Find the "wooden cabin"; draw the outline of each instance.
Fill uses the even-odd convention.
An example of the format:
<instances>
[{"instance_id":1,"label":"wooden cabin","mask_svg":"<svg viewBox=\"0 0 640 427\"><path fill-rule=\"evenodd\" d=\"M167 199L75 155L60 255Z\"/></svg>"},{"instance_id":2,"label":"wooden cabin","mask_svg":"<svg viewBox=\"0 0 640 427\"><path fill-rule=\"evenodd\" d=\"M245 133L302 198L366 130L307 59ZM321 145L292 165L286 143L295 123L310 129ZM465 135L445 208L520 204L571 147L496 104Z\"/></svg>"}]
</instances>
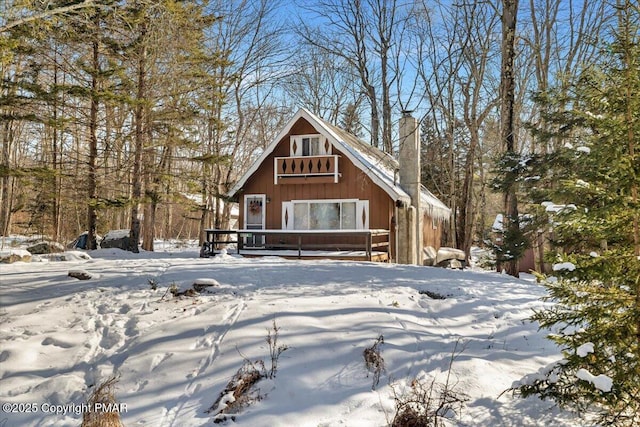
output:
<instances>
[{"instance_id":1,"label":"wooden cabin","mask_svg":"<svg viewBox=\"0 0 640 427\"><path fill-rule=\"evenodd\" d=\"M401 168L419 168L419 152L412 157L418 160L417 165L401 165L392 157L318 117L305 109L300 109L230 191L230 195L239 201L239 246L246 254L250 249L291 250L306 250L354 252L360 249L368 251L368 259L384 261L403 261L399 256L405 235L421 228L421 236L414 239L421 245L439 248L443 223L449 220L451 210L424 187L420 186L420 201L415 202L400 182ZM406 220L408 208L418 205L422 220L409 226ZM410 263L421 263L415 257ZM417 137L417 121L414 128Z\"/></svg>"}]
</instances>

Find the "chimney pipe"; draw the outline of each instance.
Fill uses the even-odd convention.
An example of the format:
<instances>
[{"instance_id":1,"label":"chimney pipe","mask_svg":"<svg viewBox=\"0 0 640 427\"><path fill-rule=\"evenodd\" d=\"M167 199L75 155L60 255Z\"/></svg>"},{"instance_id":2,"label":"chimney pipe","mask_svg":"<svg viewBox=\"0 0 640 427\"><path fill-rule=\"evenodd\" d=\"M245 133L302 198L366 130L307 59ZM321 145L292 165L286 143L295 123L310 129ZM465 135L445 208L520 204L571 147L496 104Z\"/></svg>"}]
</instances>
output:
<instances>
[{"instance_id":1,"label":"chimney pipe","mask_svg":"<svg viewBox=\"0 0 640 427\"><path fill-rule=\"evenodd\" d=\"M417 119L412 116L412 111L404 110L400 122L400 127L399 131L400 139L399 155L400 177L400 184L404 191L408 193L411 199L411 206L415 209L415 213L407 218L412 218L411 223L407 224L408 228L407 232L414 236L409 240L414 242L415 247L410 248L408 263L422 265L423 233L422 226L423 222L420 196L421 194L421 178L420 145L419 129Z\"/></svg>"}]
</instances>

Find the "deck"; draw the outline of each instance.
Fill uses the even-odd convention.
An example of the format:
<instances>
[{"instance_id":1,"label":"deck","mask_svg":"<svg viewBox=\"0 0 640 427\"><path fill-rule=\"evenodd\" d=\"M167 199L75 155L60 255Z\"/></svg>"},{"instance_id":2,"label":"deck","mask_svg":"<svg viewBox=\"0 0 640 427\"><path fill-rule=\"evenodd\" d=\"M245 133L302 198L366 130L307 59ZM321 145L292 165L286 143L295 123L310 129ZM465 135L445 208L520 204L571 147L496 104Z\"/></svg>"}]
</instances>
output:
<instances>
[{"instance_id":1,"label":"deck","mask_svg":"<svg viewBox=\"0 0 640 427\"><path fill-rule=\"evenodd\" d=\"M228 230L206 229L206 240L213 249L214 254L230 244L237 244L237 254L247 257L276 256L292 259L323 259L362 260L380 262L387 262L391 259L390 252L390 230L238 230Z\"/></svg>"}]
</instances>

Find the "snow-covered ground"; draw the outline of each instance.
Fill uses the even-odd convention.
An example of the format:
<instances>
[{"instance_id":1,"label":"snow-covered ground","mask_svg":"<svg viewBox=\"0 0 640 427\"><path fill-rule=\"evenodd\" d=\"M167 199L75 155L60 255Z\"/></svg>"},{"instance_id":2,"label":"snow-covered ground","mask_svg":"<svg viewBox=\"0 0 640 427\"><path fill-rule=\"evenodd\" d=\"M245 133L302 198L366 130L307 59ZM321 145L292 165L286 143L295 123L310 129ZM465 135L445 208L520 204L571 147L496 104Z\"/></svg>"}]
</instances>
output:
<instances>
[{"instance_id":1,"label":"snow-covered ground","mask_svg":"<svg viewBox=\"0 0 640 427\"><path fill-rule=\"evenodd\" d=\"M412 380L444 382L454 347L462 350L452 363L454 391L469 398L461 412L449 413L451 426L564 426L581 425L573 416L535 398L523 399L502 392L517 380L560 358L559 350L527 318L541 305L544 288L535 282L487 272L343 261L291 261L273 257L247 259L227 254L208 259L199 259L197 247L179 250L160 246L159 252L133 254L114 249L91 251L89 260L68 253L64 261L43 259L0 266L0 401L5 404L0 415L0 426L78 426L82 417L80 406L94 386L114 374L120 376L115 395L127 408L121 415L125 426L211 426L214 415L206 413L245 360L271 362L266 337L275 320L279 329L279 342L289 348L281 354L275 379L258 382L260 399L226 423L239 426L386 426L394 416L394 396L408 392ZM379 350L386 367L376 388L372 390L372 375L365 367L363 353L381 334L385 339ZM199 295L175 297L166 291L173 284L185 291L196 282L215 285ZM81 281L68 276L69 271L88 273L93 278Z\"/></svg>"}]
</instances>

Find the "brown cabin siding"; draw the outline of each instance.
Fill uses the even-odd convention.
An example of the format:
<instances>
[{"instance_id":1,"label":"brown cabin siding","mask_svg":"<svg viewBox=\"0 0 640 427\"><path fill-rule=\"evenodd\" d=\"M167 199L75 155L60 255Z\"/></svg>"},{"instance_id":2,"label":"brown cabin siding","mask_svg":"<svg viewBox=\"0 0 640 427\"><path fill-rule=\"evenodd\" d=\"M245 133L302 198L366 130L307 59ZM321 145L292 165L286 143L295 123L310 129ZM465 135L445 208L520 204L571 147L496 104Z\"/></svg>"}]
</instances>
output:
<instances>
[{"instance_id":1,"label":"brown cabin siding","mask_svg":"<svg viewBox=\"0 0 640 427\"><path fill-rule=\"evenodd\" d=\"M442 233L443 223L438 221L433 222L432 218L427 215L425 215L423 219L423 247L430 246L437 250L441 247Z\"/></svg>"},{"instance_id":2,"label":"brown cabin siding","mask_svg":"<svg viewBox=\"0 0 640 427\"><path fill-rule=\"evenodd\" d=\"M247 181L240 192L240 223L244 225L244 194L265 194L270 200L266 207L266 229L281 229L282 201L314 199L352 199L369 200L369 227L373 229L389 229L390 227L394 204L391 198L367 176L357 168L344 155L339 158L339 168L341 175L338 184L274 184L274 157L288 156L288 143L288 136L286 141L280 143L271 155L266 159L261 168L254 173ZM334 150L334 154L342 155Z\"/></svg>"}]
</instances>

